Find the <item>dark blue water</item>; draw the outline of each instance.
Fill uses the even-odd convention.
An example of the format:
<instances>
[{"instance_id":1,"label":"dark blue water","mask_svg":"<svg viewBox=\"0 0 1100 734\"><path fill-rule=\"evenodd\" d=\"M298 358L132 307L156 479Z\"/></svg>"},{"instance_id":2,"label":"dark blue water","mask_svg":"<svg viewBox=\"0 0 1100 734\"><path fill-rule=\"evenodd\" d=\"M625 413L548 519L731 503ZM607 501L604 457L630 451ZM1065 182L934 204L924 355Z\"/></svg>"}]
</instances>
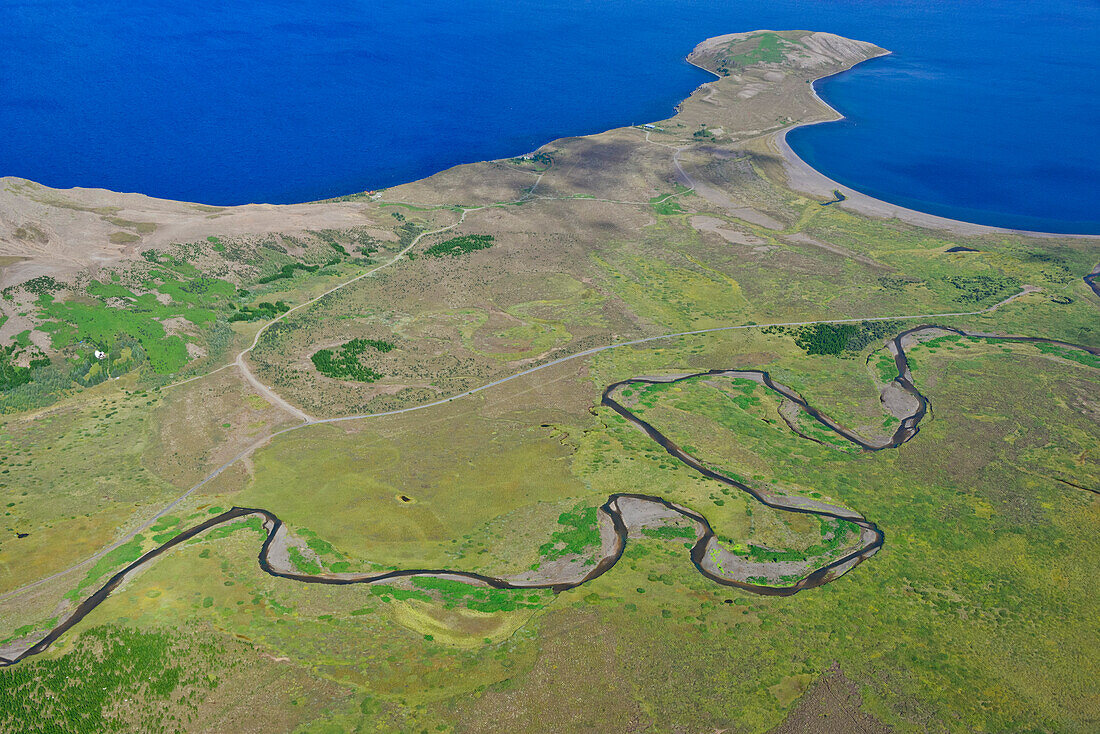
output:
<instances>
[{"instance_id":1,"label":"dark blue water","mask_svg":"<svg viewBox=\"0 0 1100 734\"><path fill-rule=\"evenodd\" d=\"M92 186L216 204L310 200L417 179L454 164L527 152L550 139L669 116L675 104L708 76L681 60L694 44L709 35L759 28L811 28L873 41L897 53L823 84L820 91L851 120L798 131L790 137L797 151L829 176L870 194L919 209L986 223L1046 230L1100 232L1097 198L1100 145L1097 83L1100 61L1089 33L1100 27L1100 4L1079 2L916 2L749 0L465 1L287 1L135 0L131 3L12 0L0 4L0 175L17 175L58 187Z\"/></svg>"}]
</instances>

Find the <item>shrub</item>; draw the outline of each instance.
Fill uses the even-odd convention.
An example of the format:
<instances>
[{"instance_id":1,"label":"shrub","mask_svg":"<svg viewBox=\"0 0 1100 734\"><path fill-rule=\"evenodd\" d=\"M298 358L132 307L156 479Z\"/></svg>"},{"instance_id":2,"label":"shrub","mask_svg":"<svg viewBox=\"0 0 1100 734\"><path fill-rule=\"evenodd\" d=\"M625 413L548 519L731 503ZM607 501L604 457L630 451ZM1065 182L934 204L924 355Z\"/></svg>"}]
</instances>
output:
<instances>
[{"instance_id":1,"label":"shrub","mask_svg":"<svg viewBox=\"0 0 1100 734\"><path fill-rule=\"evenodd\" d=\"M424 251L424 255L430 257L442 257L446 255L455 257L492 246L494 239L492 235L463 235L432 245Z\"/></svg>"},{"instance_id":2,"label":"shrub","mask_svg":"<svg viewBox=\"0 0 1100 734\"><path fill-rule=\"evenodd\" d=\"M394 344L385 340L362 339L352 339L336 350L326 349L319 350L310 358L317 370L328 377L363 382L375 382L384 375L361 363L359 358L370 349L384 353L396 348Z\"/></svg>"}]
</instances>

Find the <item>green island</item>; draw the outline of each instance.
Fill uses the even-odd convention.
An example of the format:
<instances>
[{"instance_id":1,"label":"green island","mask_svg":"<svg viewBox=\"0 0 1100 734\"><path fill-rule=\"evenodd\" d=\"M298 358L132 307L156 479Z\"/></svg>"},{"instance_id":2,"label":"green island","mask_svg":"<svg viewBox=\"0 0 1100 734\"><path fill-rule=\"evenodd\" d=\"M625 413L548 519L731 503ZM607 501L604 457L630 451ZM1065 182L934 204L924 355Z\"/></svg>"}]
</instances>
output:
<instances>
[{"instance_id":1,"label":"green island","mask_svg":"<svg viewBox=\"0 0 1100 734\"><path fill-rule=\"evenodd\" d=\"M783 137L793 127L837 118L811 83L887 52L871 44L811 31L754 31L703 40L687 59L714 74L666 120L553 141L522 157L460 165L419 181L309 204L217 207L88 189L61 190L7 176L0 185L0 624L0 731L555 732L849 732L1096 731L1093 640L1100 636L1100 600L1090 583L1100 546L1100 296L1096 283L1100 239L1018 232L936 218L876 201L823 178L792 154Z\"/></svg>"}]
</instances>

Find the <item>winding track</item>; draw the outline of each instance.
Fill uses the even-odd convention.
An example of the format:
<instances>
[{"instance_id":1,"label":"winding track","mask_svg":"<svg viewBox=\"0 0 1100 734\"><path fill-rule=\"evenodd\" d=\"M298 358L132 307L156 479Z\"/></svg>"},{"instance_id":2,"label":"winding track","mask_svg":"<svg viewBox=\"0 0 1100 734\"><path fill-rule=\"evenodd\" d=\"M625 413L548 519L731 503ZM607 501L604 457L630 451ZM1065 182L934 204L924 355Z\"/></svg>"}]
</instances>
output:
<instances>
[{"instance_id":1,"label":"winding track","mask_svg":"<svg viewBox=\"0 0 1100 734\"><path fill-rule=\"evenodd\" d=\"M899 374L892 381L918 400L918 407L904 418L888 442L871 444L807 403L800 394L773 380L766 370L712 370L671 378L632 378L611 384L603 391L601 402L648 435L671 456L707 478L741 490L768 507L781 511L849 521L861 528L859 545L788 586L767 586L736 579L711 570L706 563L706 554L718 545L709 521L699 513L652 495L615 493L599 509L599 515L611 522L615 538L613 547L602 555L594 567L580 579L539 582L526 582L476 573L443 569L410 569L372 573L304 574L272 563L271 547L285 532L281 519L269 511L257 508L235 507L189 528L145 554L114 575L34 645L13 658L0 657L0 667L9 666L43 652L120 587L129 576L164 553L210 529L249 516L259 516L267 533L257 557L261 570L272 576L304 583L335 585L368 584L414 577L459 578L476 585L498 589L548 589L557 593L577 587L609 571L621 558L630 534L618 504L621 499L657 504L691 521L696 527L696 541L689 552L692 563L701 574L716 583L763 595L786 596L833 581L879 551L886 537L876 524L850 511L798 506L799 498L785 498L764 493L720 473L679 447L661 432L612 397L615 390L633 384L673 383L705 376L752 376L784 399L794 403L825 428L868 451L897 448L917 435L920 422L927 413L929 402L915 387L903 343L904 338L930 329L993 340L1053 344L1100 355L1100 349L1045 338L1000 336L972 333L954 328L927 324L907 329L890 340Z\"/></svg>"},{"instance_id":2,"label":"winding track","mask_svg":"<svg viewBox=\"0 0 1100 734\"><path fill-rule=\"evenodd\" d=\"M468 212L477 210L484 207L462 209L460 218L450 225L420 233L405 247L385 262L329 289L314 298L297 305L267 322L257 331L251 343L237 355L233 363L248 382L269 401L303 421L303 425L314 423L316 419L286 400L254 375L247 362L246 357L258 344L261 337L269 328L297 311L305 309L328 296L397 262L416 246L424 237L445 232L460 226L465 220Z\"/></svg>"}]
</instances>

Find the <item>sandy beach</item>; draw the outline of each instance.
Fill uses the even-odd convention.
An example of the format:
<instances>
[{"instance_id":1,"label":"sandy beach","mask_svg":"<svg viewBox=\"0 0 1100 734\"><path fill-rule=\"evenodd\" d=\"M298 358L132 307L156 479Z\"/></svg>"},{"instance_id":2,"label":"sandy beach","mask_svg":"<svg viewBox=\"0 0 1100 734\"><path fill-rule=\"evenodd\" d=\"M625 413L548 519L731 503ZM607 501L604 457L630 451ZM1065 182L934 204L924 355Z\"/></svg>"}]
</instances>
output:
<instances>
[{"instance_id":1,"label":"sandy beach","mask_svg":"<svg viewBox=\"0 0 1100 734\"><path fill-rule=\"evenodd\" d=\"M1095 239L1098 235L1052 233L1009 229L967 222L922 212L878 199L836 182L808 164L795 153L786 140L787 133L797 127L845 119L843 115L821 98L816 89L817 79L813 88L813 95L821 106L828 111L830 118L804 123L772 133L765 141L768 148L783 159L789 186L792 190L818 197L831 198L834 191L839 191L846 197L844 201L834 205L867 216L886 219L896 219L917 226L945 230L962 235L976 235L1002 233L1019 234L1038 237L1075 238Z\"/></svg>"}]
</instances>

